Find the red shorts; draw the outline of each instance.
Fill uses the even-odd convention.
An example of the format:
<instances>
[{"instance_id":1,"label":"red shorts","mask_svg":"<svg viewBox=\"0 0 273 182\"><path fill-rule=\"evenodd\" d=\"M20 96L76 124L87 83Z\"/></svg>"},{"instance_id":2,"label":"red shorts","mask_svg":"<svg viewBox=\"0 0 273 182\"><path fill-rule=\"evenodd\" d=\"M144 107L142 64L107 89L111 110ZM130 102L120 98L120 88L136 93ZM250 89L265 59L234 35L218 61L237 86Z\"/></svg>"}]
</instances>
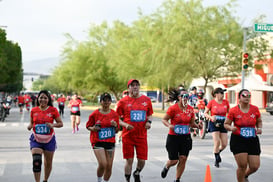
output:
<instances>
[{"instance_id":1,"label":"red shorts","mask_svg":"<svg viewBox=\"0 0 273 182\"><path fill-rule=\"evenodd\" d=\"M123 137L122 139L123 157L125 159L134 158L134 147L136 150L136 154L138 159L147 160L148 153L148 149L147 138L133 138Z\"/></svg>"}]
</instances>

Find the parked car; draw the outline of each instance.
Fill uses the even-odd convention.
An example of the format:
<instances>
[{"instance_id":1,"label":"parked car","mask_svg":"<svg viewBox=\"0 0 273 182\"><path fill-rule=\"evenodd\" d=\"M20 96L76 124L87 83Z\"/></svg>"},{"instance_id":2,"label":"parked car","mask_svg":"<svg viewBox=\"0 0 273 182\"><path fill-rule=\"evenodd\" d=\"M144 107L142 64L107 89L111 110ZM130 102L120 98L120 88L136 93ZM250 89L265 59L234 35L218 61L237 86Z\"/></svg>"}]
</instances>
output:
<instances>
[{"instance_id":1,"label":"parked car","mask_svg":"<svg viewBox=\"0 0 273 182\"><path fill-rule=\"evenodd\" d=\"M268 104L266 108L266 112L269 112L272 116L273 114L273 102L272 102Z\"/></svg>"}]
</instances>

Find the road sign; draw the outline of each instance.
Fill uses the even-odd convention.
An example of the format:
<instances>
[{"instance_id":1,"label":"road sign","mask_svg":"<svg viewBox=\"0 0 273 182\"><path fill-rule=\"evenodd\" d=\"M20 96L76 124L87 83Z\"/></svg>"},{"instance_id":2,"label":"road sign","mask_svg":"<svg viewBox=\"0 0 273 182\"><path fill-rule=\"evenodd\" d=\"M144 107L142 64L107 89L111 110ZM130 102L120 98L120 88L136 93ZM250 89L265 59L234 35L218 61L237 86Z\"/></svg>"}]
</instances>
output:
<instances>
[{"instance_id":1,"label":"road sign","mask_svg":"<svg viewBox=\"0 0 273 182\"><path fill-rule=\"evenodd\" d=\"M255 23L254 26L254 31L257 32L273 32L273 24L258 23Z\"/></svg>"}]
</instances>

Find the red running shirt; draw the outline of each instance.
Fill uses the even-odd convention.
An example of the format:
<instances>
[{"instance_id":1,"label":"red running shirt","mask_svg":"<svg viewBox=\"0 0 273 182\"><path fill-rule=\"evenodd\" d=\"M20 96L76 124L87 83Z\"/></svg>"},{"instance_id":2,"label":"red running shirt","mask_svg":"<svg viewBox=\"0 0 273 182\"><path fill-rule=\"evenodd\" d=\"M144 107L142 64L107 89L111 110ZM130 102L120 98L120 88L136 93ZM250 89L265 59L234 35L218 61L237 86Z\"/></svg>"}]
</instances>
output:
<instances>
[{"instance_id":1,"label":"red running shirt","mask_svg":"<svg viewBox=\"0 0 273 182\"><path fill-rule=\"evenodd\" d=\"M86 128L91 127L89 126L93 127L96 123L98 121L100 121L101 127L102 128L111 128L114 126L111 126L111 121L114 120L118 125L117 127L119 128L119 117L117 113L113 110L111 109L110 113L106 114L101 113L98 108L97 110L96 110L90 114L89 119L86 124ZM99 132L95 132L91 131L90 136L90 141L93 147L97 142L108 142L115 143L115 134L113 137L104 139L99 139Z\"/></svg>"},{"instance_id":2,"label":"red running shirt","mask_svg":"<svg viewBox=\"0 0 273 182\"><path fill-rule=\"evenodd\" d=\"M60 106L64 106L65 104L66 98L61 97L57 99L57 101Z\"/></svg>"},{"instance_id":3,"label":"red running shirt","mask_svg":"<svg viewBox=\"0 0 273 182\"><path fill-rule=\"evenodd\" d=\"M182 111L179 106L178 103L175 104L169 107L166 113L168 115L172 118L171 119L170 123L173 125L188 125L189 127L189 124L192 118L195 118L193 107L189 105L187 105L187 107L185 111ZM173 135L178 135L171 129L170 129L168 134Z\"/></svg>"},{"instance_id":4,"label":"red running shirt","mask_svg":"<svg viewBox=\"0 0 273 182\"><path fill-rule=\"evenodd\" d=\"M36 132L35 126L38 124L53 123L54 121L54 119L58 118L60 116L58 111L55 107L49 106L46 110L42 111L39 107L36 107L32 108L31 113L30 115L33 120L33 130L35 134ZM54 131L52 127L50 130L50 133L47 135L52 135Z\"/></svg>"},{"instance_id":5,"label":"red running shirt","mask_svg":"<svg viewBox=\"0 0 273 182\"><path fill-rule=\"evenodd\" d=\"M240 109L238 105L230 109L227 118L234 122L234 126L238 129L232 134L239 135L240 135L240 129L243 127L248 127L255 128L256 123L258 118L262 117L261 116L259 109L255 106L250 104L250 107L248 113L243 113Z\"/></svg>"},{"instance_id":6,"label":"red running shirt","mask_svg":"<svg viewBox=\"0 0 273 182\"><path fill-rule=\"evenodd\" d=\"M214 99L212 100L208 103L207 107L210 111L211 112L211 116L217 115L218 116L223 116L225 117L229 110L230 106L229 107L229 103L228 101L224 99L221 104L217 103Z\"/></svg>"},{"instance_id":7,"label":"red running shirt","mask_svg":"<svg viewBox=\"0 0 273 182\"><path fill-rule=\"evenodd\" d=\"M124 118L124 122L134 126L134 129L130 130L127 130L124 126L123 128L122 137L130 137L147 138L147 130L145 127L147 121L147 117L152 115L153 114L153 110L152 105L150 98L144 95L142 95L138 98L133 98L129 96L127 96L121 99L118 103L117 108L117 112L119 116Z\"/></svg>"},{"instance_id":8,"label":"red running shirt","mask_svg":"<svg viewBox=\"0 0 273 182\"><path fill-rule=\"evenodd\" d=\"M76 112L80 111L80 104L82 104L82 101L78 99L76 100L71 100L70 99L69 104L71 107L71 112L74 113L78 113Z\"/></svg>"},{"instance_id":9,"label":"red running shirt","mask_svg":"<svg viewBox=\"0 0 273 182\"><path fill-rule=\"evenodd\" d=\"M24 97L22 96L18 96L18 103L23 104L24 104Z\"/></svg>"},{"instance_id":10,"label":"red running shirt","mask_svg":"<svg viewBox=\"0 0 273 182\"><path fill-rule=\"evenodd\" d=\"M198 100L196 104L199 110L201 109L205 109L206 104L204 100L205 99L198 99Z\"/></svg>"}]
</instances>

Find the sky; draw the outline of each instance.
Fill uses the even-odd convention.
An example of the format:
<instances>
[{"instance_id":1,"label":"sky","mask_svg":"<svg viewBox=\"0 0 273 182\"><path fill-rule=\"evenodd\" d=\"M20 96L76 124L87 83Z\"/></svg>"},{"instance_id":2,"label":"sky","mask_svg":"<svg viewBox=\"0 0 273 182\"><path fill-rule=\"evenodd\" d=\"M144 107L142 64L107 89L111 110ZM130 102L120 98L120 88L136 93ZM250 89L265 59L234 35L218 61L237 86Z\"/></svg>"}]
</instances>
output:
<instances>
[{"instance_id":1,"label":"sky","mask_svg":"<svg viewBox=\"0 0 273 182\"><path fill-rule=\"evenodd\" d=\"M61 55L62 48L66 41L64 34L67 33L71 34L74 39L81 41L86 39L88 30L91 24L100 24L104 21L110 23L115 20L119 20L129 24L138 19L138 9L140 8L146 16L154 12L165 0L0 0L0 26L6 30L7 35L7 39L17 43L21 46L22 52L23 62L51 58L55 58ZM240 23L244 26L253 26L251 22L257 16L262 14L266 15L265 23L273 24L273 13L272 9L273 5L273 0L237 0L237 4L235 16L240 18ZM204 6L217 5L222 5L228 2L228 0L203 0Z\"/></svg>"}]
</instances>

